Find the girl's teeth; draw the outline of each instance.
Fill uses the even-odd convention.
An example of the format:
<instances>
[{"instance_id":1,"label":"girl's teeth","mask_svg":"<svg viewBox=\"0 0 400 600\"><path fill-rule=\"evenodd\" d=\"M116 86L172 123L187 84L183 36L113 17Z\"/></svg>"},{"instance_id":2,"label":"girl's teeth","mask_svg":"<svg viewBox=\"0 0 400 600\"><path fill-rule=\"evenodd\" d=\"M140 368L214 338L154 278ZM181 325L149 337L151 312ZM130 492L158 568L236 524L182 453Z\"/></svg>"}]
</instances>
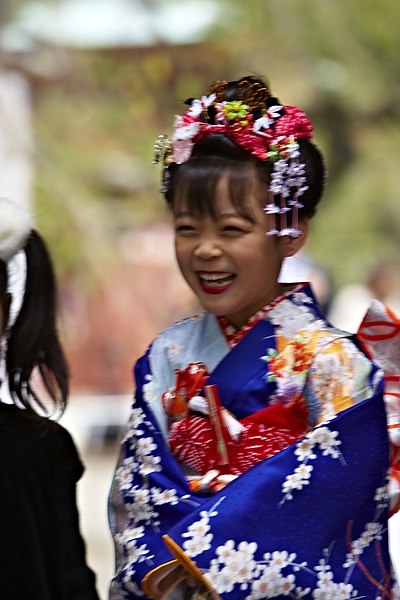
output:
<instances>
[{"instance_id":1,"label":"girl's teeth","mask_svg":"<svg viewBox=\"0 0 400 600\"><path fill-rule=\"evenodd\" d=\"M200 277L200 279L205 283L225 283L232 278L232 274L208 274L206 275L202 274L198 276Z\"/></svg>"}]
</instances>

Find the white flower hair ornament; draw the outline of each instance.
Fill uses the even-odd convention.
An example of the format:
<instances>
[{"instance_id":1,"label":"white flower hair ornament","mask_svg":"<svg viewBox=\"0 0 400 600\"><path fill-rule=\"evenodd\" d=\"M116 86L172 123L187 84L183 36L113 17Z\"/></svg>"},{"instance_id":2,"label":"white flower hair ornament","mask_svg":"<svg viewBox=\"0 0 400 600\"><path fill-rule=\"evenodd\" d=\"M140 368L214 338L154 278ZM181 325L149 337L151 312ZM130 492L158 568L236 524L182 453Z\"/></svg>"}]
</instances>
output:
<instances>
[{"instance_id":1,"label":"white flower hair ornament","mask_svg":"<svg viewBox=\"0 0 400 600\"><path fill-rule=\"evenodd\" d=\"M241 99L226 102L224 95L229 83L225 81L216 81L210 87L208 96L203 96L201 100L191 99L185 102L191 106L182 116L175 116L173 133L170 141L165 134L159 136L154 147L155 153L153 164L162 161L164 166L161 191L164 195L168 192L170 180L169 166L173 163L182 164L190 159L194 144L211 135L223 133L236 144L259 159L273 163L270 184L268 190L269 200L264 209L269 218L269 229L265 235L298 237L303 233L298 226L298 210L304 207L298 199L308 189L305 173L305 165L299 161L299 139L312 139L313 126L305 113L296 107L287 105L280 105L267 88L259 84L243 80L240 84ZM287 226L287 212L292 212L291 225ZM279 214L281 227L277 228L276 218Z\"/></svg>"},{"instance_id":2,"label":"white flower hair ornament","mask_svg":"<svg viewBox=\"0 0 400 600\"><path fill-rule=\"evenodd\" d=\"M7 262L23 248L32 229L32 217L23 207L12 201L6 198L0 198L0 260Z\"/></svg>"}]
</instances>

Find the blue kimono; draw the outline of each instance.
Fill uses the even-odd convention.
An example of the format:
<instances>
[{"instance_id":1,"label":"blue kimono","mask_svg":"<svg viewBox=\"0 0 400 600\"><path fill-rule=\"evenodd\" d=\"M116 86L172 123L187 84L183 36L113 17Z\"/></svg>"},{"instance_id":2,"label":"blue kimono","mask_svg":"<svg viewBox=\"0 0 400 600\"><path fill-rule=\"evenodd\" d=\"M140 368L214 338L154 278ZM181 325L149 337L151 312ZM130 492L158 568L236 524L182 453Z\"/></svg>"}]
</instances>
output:
<instances>
[{"instance_id":1,"label":"blue kimono","mask_svg":"<svg viewBox=\"0 0 400 600\"><path fill-rule=\"evenodd\" d=\"M205 584L218 599L253 600L266 598L347 599L395 600L400 597L392 572L388 546L388 493L389 452L384 403L382 371L372 364L345 333L334 329L326 321L308 285L304 285L284 295L234 347L230 349L215 316L207 313L178 322L158 336L135 366L136 393L129 422L123 440L110 498L110 522L116 546L116 573L111 584L110 598L116 600L150 597L183 600L187 591L185 579L189 572ZM207 385L216 384L223 404L239 421L281 401L285 406L302 405L307 409L308 429L303 438L271 457L260 461L216 494L192 492L182 468L170 452L167 441L168 423L160 397L174 386L176 369L185 369L189 363L204 363L210 373Z\"/></svg>"}]
</instances>

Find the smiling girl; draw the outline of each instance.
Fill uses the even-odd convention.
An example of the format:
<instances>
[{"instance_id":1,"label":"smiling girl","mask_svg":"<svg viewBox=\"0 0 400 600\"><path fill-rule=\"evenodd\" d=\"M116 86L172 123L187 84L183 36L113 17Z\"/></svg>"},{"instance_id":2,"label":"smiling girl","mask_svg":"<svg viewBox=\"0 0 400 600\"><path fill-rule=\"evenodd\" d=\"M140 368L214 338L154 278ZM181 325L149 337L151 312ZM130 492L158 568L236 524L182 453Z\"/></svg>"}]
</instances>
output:
<instances>
[{"instance_id":1,"label":"smiling girl","mask_svg":"<svg viewBox=\"0 0 400 600\"><path fill-rule=\"evenodd\" d=\"M125 434L111 494L110 519L116 545L117 570L111 585L111 599L130 599L145 595L156 598L181 599L217 598L254 600L264 598L395 598L387 538L387 494L385 486L389 465L382 373L353 342L351 336L330 326L307 283L284 285L277 281L284 258L295 254L303 246L324 187L325 171L322 156L311 140L313 128L305 113L274 98L264 82L250 76L234 82L215 82L202 100L190 100L184 117L176 117L171 141L161 135L156 147L157 159L163 161L163 192L173 214L176 254L181 273L204 307L204 313L175 324L156 338L135 366L136 392L131 418Z\"/></svg>"}]
</instances>

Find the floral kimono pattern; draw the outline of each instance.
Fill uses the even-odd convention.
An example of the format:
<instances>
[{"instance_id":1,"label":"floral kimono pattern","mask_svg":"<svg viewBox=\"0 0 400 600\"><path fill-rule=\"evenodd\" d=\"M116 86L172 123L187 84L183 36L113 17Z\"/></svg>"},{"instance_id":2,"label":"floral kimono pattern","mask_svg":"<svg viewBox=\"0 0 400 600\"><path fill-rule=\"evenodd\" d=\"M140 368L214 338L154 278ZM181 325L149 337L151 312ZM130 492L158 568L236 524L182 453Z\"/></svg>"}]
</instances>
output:
<instances>
[{"instance_id":1,"label":"floral kimono pattern","mask_svg":"<svg viewBox=\"0 0 400 600\"><path fill-rule=\"evenodd\" d=\"M180 322L159 335L135 366L136 392L131 415L123 440L110 498L110 521L116 545L116 573L111 584L110 599L118 600L146 597L184 599L187 573L197 576L219 599L252 600L265 598L350 599L399 599L399 594L392 572L388 547L388 496L389 450L383 394L383 374L343 332L337 331L326 322L307 285L287 294L230 351L214 316L206 314ZM299 441L255 464L216 494L193 492L182 469L170 451L167 440L168 424L161 402L162 395L174 385L175 371L197 361L205 364L211 375L206 383L217 384L223 406L240 421L279 402L284 406L302 405L308 413L308 431Z\"/></svg>"}]
</instances>

